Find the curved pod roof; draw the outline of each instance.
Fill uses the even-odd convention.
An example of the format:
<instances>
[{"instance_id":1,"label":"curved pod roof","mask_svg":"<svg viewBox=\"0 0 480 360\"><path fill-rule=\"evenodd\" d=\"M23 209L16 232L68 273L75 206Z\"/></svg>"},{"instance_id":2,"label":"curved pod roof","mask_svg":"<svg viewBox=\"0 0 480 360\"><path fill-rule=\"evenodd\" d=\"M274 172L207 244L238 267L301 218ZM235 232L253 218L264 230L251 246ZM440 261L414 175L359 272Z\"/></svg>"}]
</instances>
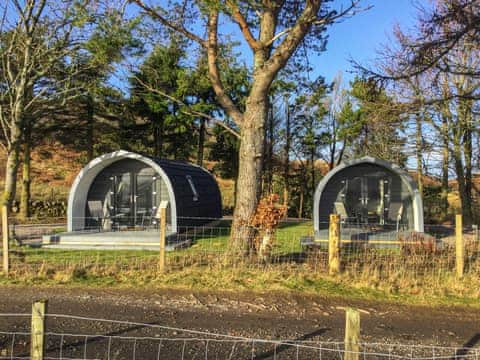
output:
<instances>
[{"instance_id":1,"label":"curved pod roof","mask_svg":"<svg viewBox=\"0 0 480 360\"><path fill-rule=\"evenodd\" d=\"M333 169L325 175L317 186L314 197L314 207L313 211L314 223L314 230L317 231L320 227L320 221L319 217L320 209L320 201L322 194L330 180L337 174L350 167L361 164L373 164L384 168L396 174L401 178L402 182L407 188L412 198L414 222L414 230L418 232L424 232L423 203L416 184L407 172L402 169L397 165L384 160L367 156L362 158L349 161L341 164Z\"/></svg>"},{"instance_id":2,"label":"curved pod roof","mask_svg":"<svg viewBox=\"0 0 480 360\"><path fill-rule=\"evenodd\" d=\"M72 185L69 196L67 213L68 221L67 225L69 232L83 229L85 225L85 211L89 189L99 173L110 165L122 159L133 159L144 163L152 168L161 178L166 185L170 201L170 207L172 215L172 232L176 232L181 218L221 218L221 198L218 186L213 176L206 170L199 166L183 162L155 158L126 151L120 150L95 158L79 172ZM200 196L193 202L191 196L185 196L188 186L184 186L188 175L194 176L196 180L200 179L204 188L208 189L205 196Z\"/></svg>"}]
</instances>

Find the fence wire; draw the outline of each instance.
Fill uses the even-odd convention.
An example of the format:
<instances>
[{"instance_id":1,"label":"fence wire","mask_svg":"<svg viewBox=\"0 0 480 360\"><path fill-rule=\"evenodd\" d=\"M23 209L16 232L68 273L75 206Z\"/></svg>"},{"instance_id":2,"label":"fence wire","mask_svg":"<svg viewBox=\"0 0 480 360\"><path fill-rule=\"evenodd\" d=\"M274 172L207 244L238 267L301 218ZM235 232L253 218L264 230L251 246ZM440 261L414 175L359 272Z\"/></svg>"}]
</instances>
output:
<instances>
[{"instance_id":1,"label":"fence wire","mask_svg":"<svg viewBox=\"0 0 480 360\"><path fill-rule=\"evenodd\" d=\"M343 342L314 340L304 341L277 339L260 339L228 335L188 329L182 329L155 324L92 318L61 314L46 314L45 359L208 359L321 359L342 359L356 355L361 359L480 359L480 351L479 347L450 347L385 343L358 343L358 351L347 351ZM29 314L0 314L1 323L0 330L0 359L28 359L30 355L30 332L28 328ZM11 322L19 330L9 331L8 326ZM99 328L104 330L95 332Z\"/></svg>"},{"instance_id":2,"label":"fence wire","mask_svg":"<svg viewBox=\"0 0 480 360\"><path fill-rule=\"evenodd\" d=\"M230 239L231 220L213 220L207 225L179 225L177 233L167 235L166 267L168 271L183 271L207 268L213 271L231 272L233 276L241 270L263 271L287 275L322 276L328 273L328 223L320 224L320 229L314 235L312 223L308 221L286 221L281 223L275 233L265 240L265 236L254 229L242 238ZM58 223L15 225L11 230L13 242L10 251L11 277L36 277L66 280L91 276L100 277L108 276L118 280L139 274L145 277L154 277L157 271L160 243L158 229L129 229L115 232L97 231L71 233L65 239L61 237L58 243L42 244L42 235L63 232L66 224ZM454 226L434 225L425 225L425 233L415 233L383 224L370 224L359 226L341 226L341 262L345 278L370 286L380 282L387 284L393 292L398 288L408 288L414 293L418 287L446 286L454 279L456 262L455 231ZM480 245L478 227L464 229L463 233L465 253L465 281L473 292L480 288ZM250 252L237 244L250 244ZM180 219L178 223L187 223L187 219Z\"/></svg>"}]
</instances>

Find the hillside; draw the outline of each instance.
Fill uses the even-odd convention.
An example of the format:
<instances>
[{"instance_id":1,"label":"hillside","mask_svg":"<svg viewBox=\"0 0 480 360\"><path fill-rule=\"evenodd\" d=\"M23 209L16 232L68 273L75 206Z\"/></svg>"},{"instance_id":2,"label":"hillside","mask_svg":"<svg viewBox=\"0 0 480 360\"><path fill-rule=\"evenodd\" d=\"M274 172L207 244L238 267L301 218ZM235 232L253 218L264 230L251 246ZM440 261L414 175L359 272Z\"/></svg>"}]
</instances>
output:
<instances>
[{"instance_id":1,"label":"hillside","mask_svg":"<svg viewBox=\"0 0 480 360\"><path fill-rule=\"evenodd\" d=\"M66 202L70 187L79 171L86 162L86 158L84 153L73 150L67 146L58 142L51 142L42 145L34 149L32 153L32 201L55 201ZM229 179L216 178L222 194L222 202L225 214L231 214L234 204L234 181ZM459 198L457 188L457 184L455 180L451 180L449 183L451 191L449 194L449 202L452 210L459 209ZM431 177L425 176L424 183L428 186L438 187L440 185L438 179ZM318 160L315 165L318 171L324 175L328 170L327 164L323 161ZM474 191L476 195L480 189L480 174L476 174L474 181ZM0 186L3 186L5 171L4 166L0 166ZM206 160L204 166L211 171L216 163ZM0 164L5 164L6 158L5 153L0 151ZM298 168L301 165L296 161L292 161L292 169ZM19 190L20 192L21 174L21 167L19 170ZM410 171L411 176L416 180L416 172Z\"/></svg>"},{"instance_id":2,"label":"hillside","mask_svg":"<svg viewBox=\"0 0 480 360\"><path fill-rule=\"evenodd\" d=\"M64 145L55 142L43 145L35 149L32 153L32 200L55 200L62 201L67 199L69 189L76 175L81 168L84 161L83 154L73 151ZM0 184L3 186L5 174L5 169L3 165L0 169ZM6 156L5 152L0 152L0 164L5 164ZM21 167L19 170L19 185L21 181Z\"/></svg>"},{"instance_id":3,"label":"hillside","mask_svg":"<svg viewBox=\"0 0 480 360\"><path fill-rule=\"evenodd\" d=\"M32 151L32 201L67 201L69 190L76 176L86 162L85 154L74 150L58 142L54 142L39 146ZM227 179L217 179L222 195L222 202L224 208L228 214L233 207L234 199L234 184L233 180ZM3 189L5 174L5 166L0 166L0 185ZM6 163L6 154L0 150L0 164ZM211 170L214 164L210 162L206 162L205 167ZM18 174L19 191L21 184L21 167Z\"/></svg>"}]
</instances>

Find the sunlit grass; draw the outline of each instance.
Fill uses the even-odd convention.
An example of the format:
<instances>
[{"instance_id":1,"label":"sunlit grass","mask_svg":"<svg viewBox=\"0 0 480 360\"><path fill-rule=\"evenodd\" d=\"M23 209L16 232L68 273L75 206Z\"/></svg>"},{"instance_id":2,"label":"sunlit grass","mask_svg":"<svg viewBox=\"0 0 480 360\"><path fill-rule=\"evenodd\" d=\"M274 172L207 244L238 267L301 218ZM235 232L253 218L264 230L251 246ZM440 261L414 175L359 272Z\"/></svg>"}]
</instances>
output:
<instances>
[{"instance_id":1,"label":"sunlit grass","mask_svg":"<svg viewBox=\"0 0 480 360\"><path fill-rule=\"evenodd\" d=\"M12 272L8 278L0 276L0 282L6 284L40 284L45 285L137 287L136 286L183 288L202 290L259 291L286 291L382 301L424 304L457 304L479 306L478 299L480 295L480 261L472 257L466 275L460 279L455 276L451 252L435 254L402 254L400 249L383 249L357 253L353 251L342 255L345 270L337 276L328 275L326 250L307 253L300 246L300 238L311 234L312 222L294 223L282 223L276 234L271 263L241 254L229 252L229 222L223 222L214 227L185 231L185 237L195 240L189 248L167 252L167 267L164 273L158 272L159 252L142 250L71 250L17 247L13 249L11 256Z\"/></svg>"}]
</instances>

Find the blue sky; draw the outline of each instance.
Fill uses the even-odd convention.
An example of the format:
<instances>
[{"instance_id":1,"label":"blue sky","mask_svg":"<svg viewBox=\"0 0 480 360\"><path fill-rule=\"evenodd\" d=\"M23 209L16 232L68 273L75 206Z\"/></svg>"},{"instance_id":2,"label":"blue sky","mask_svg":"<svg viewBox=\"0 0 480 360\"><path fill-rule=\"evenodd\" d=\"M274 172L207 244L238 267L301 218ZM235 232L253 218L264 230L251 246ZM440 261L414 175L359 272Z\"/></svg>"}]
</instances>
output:
<instances>
[{"instance_id":1,"label":"blue sky","mask_svg":"<svg viewBox=\"0 0 480 360\"><path fill-rule=\"evenodd\" d=\"M326 51L313 61L317 71L316 75L321 75L325 77L327 81L331 81L338 71L342 71L345 83L352 79L354 75L347 72L353 69L348 59L352 58L361 63L365 64L375 58L377 49L383 44L387 43L391 35L394 24L399 23L402 28L411 28L414 24L417 11L411 0L370 0L369 2L373 7L369 10L358 14L353 17L331 27L329 31L329 39Z\"/></svg>"},{"instance_id":2,"label":"blue sky","mask_svg":"<svg viewBox=\"0 0 480 360\"><path fill-rule=\"evenodd\" d=\"M429 0L362 0L362 6L372 5L371 9L359 13L354 16L332 26L328 30L329 38L326 51L317 56L311 56L310 61L315 70L310 77L324 76L329 83L339 71L343 73L343 86L347 87L349 82L355 76L351 72L353 68L349 60L353 59L363 64L373 61L376 55L376 50L389 41L393 27L397 23L404 29L411 28L415 22L417 10L414 2L422 1L422 4L428 5ZM237 49L242 55L243 60L250 66L252 53L239 33L238 27L228 21L228 32L242 44ZM332 7L348 3L350 0L336 0L332 3ZM138 12L138 7L132 5L128 8L132 15ZM166 0L153 0L146 3L156 3L163 4ZM114 83L122 80L113 78ZM121 74L116 74L121 78Z\"/></svg>"}]
</instances>

